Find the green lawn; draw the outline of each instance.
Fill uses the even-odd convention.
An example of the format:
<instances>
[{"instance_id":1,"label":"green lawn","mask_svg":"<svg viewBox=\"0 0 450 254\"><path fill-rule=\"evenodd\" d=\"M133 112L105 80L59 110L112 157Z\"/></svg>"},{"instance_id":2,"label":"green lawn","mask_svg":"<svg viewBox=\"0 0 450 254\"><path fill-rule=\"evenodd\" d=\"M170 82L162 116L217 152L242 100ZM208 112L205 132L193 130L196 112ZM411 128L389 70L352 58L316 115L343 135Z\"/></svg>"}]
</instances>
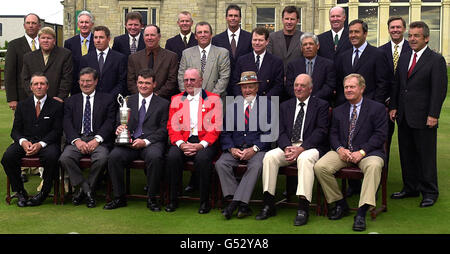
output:
<instances>
[{"instance_id":1,"label":"green lawn","mask_svg":"<svg viewBox=\"0 0 450 254\"><path fill-rule=\"evenodd\" d=\"M431 208L419 208L420 198L412 198L404 200L388 200L388 211L378 216L375 221L367 220L367 231L360 233L356 233L351 229L355 212L339 221L329 221L327 217L314 215L312 210L307 226L293 227L293 220L296 214L296 207L278 207L276 216L264 221L255 221L254 216L243 219L234 218L228 221L225 220L218 209L213 209L209 214L201 215L197 213L199 203L195 201L182 201L178 210L173 213L160 212L156 213L149 211L146 207L146 201L141 199L130 199L127 207L109 211L101 209L105 203L104 197L99 197L97 208L89 209L84 205L77 207L68 202L64 205L53 205L50 198L42 206L21 208L17 207L15 198L10 206L0 199L0 233L5 234L51 233L62 234L73 232L85 234L218 234L366 234L372 232L383 234L450 234L450 221L448 217L450 210L450 160L450 105L448 98L443 106L438 133L438 160L440 196L438 202ZM0 155L11 142L9 134L11 129L13 116L12 112L7 106L5 98L5 91L0 91ZM401 189L402 183L398 155L398 147L395 135L391 150L391 158L388 181L388 194ZM132 193L143 193L144 177L143 172L132 172ZM0 198L4 198L6 194L6 179L4 171L0 169ZM26 187L30 194L34 194L39 181L39 177L31 177ZM284 188L284 177L280 177L277 192L277 198L281 199L281 194ZM260 181L255 189L254 198L260 198L262 187ZM254 215L261 209L261 204L252 204ZM357 197L348 200L353 206L357 206ZM184 181L188 178L185 174Z\"/></svg>"}]
</instances>

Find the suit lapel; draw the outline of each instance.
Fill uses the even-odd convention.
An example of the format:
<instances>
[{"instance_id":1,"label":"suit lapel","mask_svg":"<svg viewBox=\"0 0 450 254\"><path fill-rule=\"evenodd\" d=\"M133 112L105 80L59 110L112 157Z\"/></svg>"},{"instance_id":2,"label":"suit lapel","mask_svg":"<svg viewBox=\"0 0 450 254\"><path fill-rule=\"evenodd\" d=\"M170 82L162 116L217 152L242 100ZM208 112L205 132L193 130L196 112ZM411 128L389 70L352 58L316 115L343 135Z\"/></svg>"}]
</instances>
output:
<instances>
[{"instance_id":1,"label":"suit lapel","mask_svg":"<svg viewBox=\"0 0 450 254\"><path fill-rule=\"evenodd\" d=\"M355 128L354 136L352 137L356 137L364 122L365 122L368 115L368 111L367 100L363 100L358 117Z\"/></svg>"},{"instance_id":2,"label":"suit lapel","mask_svg":"<svg viewBox=\"0 0 450 254\"><path fill-rule=\"evenodd\" d=\"M338 42L338 44L335 52L338 52L343 46L345 42L344 40L348 40L348 28L345 27ZM334 48L334 39L333 37L331 41L333 46ZM330 29L330 34L331 34L330 36L332 37L332 33Z\"/></svg>"},{"instance_id":3,"label":"suit lapel","mask_svg":"<svg viewBox=\"0 0 450 254\"><path fill-rule=\"evenodd\" d=\"M213 45L211 45L210 51L208 55L204 73L203 74L203 80L207 82L202 84L205 86L201 86L204 90L207 83L208 85L212 70L215 63L216 55L216 51Z\"/></svg>"},{"instance_id":4,"label":"suit lapel","mask_svg":"<svg viewBox=\"0 0 450 254\"><path fill-rule=\"evenodd\" d=\"M305 133L310 133L306 131L310 129L309 128L312 122L312 117L316 115L314 112L312 112L316 107L317 109L316 103L316 99L315 101L314 97L310 97L307 108L305 121L303 129L303 136L305 136Z\"/></svg>"},{"instance_id":5,"label":"suit lapel","mask_svg":"<svg viewBox=\"0 0 450 254\"><path fill-rule=\"evenodd\" d=\"M290 135L288 136L292 137L292 131L294 124L295 111L296 109L297 103L297 99L295 98L294 97L291 103L290 107L288 107L287 118L287 130L288 130Z\"/></svg>"},{"instance_id":6,"label":"suit lapel","mask_svg":"<svg viewBox=\"0 0 450 254\"><path fill-rule=\"evenodd\" d=\"M417 61L415 66L411 73L410 78L420 69L428 63L428 59L431 54L431 50L427 47L427 48L422 54L418 61Z\"/></svg>"},{"instance_id":7,"label":"suit lapel","mask_svg":"<svg viewBox=\"0 0 450 254\"><path fill-rule=\"evenodd\" d=\"M148 120L151 115L152 115L155 110L157 106L157 100L156 95L153 94L152 98L149 105L148 110L147 109L145 117L144 122Z\"/></svg>"},{"instance_id":8,"label":"suit lapel","mask_svg":"<svg viewBox=\"0 0 450 254\"><path fill-rule=\"evenodd\" d=\"M159 70L161 63L162 65L163 60L165 57L165 51L162 50L162 48L159 48L157 52L157 54L155 58L154 59L154 64L153 69L156 73L157 71L158 70Z\"/></svg>"}]
</instances>

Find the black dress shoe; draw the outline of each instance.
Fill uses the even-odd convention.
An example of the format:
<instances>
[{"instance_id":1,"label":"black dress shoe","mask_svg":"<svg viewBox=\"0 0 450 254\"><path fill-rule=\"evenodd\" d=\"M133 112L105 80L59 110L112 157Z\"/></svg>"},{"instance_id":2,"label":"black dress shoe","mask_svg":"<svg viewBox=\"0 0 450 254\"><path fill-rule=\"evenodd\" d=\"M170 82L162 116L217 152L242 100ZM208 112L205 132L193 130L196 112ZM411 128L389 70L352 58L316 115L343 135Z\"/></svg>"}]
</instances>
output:
<instances>
[{"instance_id":1,"label":"black dress shoe","mask_svg":"<svg viewBox=\"0 0 450 254\"><path fill-rule=\"evenodd\" d=\"M299 210L298 209L297 214L294 220L294 226L301 226L306 224L309 216L308 212L303 210Z\"/></svg>"},{"instance_id":2,"label":"black dress shoe","mask_svg":"<svg viewBox=\"0 0 450 254\"><path fill-rule=\"evenodd\" d=\"M264 220L272 216L275 216L276 214L276 212L275 207L267 205L265 205L260 212L255 218L257 220Z\"/></svg>"},{"instance_id":3,"label":"black dress shoe","mask_svg":"<svg viewBox=\"0 0 450 254\"><path fill-rule=\"evenodd\" d=\"M349 207L347 206L336 205L334 209L332 210L330 216L329 214L329 219L332 220L338 220L345 216L347 216L349 213Z\"/></svg>"},{"instance_id":4,"label":"black dress shoe","mask_svg":"<svg viewBox=\"0 0 450 254\"><path fill-rule=\"evenodd\" d=\"M241 205L238 209L237 217L240 218L244 218L252 215L252 211L248 205Z\"/></svg>"},{"instance_id":5,"label":"black dress shoe","mask_svg":"<svg viewBox=\"0 0 450 254\"><path fill-rule=\"evenodd\" d=\"M176 210L178 207L178 202L172 201L166 206L165 211L168 212L172 212L176 211Z\"/></svg>"},{"instance_id":6,"label":"black dress shoe","mask_svg":"<svg viewBox=\"0 0 450 254\"><path fill-rule=\"evenodd\" d=\"M72 199L72 203L76 206L80 205L83 201L86 196L86 195L82 190L80 187L77 192L74 195Z\"/></svg>"},{"instance_id":7,"label":"black dress shoe","mask_svg":"<svg viewBox=\"0 0 450 254\"><path fill-rule=\"evenodd\" d=\"M86 204L88 208L94 208L96 206L96 202L94 197L95 195L91 192L87 192L86 195Z\"/></svg>"},{"instance_id":8,"label":"black dress shoe","mask_svg":"<svg viewBox=\"0 0 450 254\"><path fill-rule=\"evenodd\" d=\"M41 191L36 195L27 201L26 205L29 206L38 206L42 204L44 202L48 195L48 193L45 193Z\"/></svg>"},{"instance_id":9,"label":"black dress shoe","mask_svg":"<svg viewBox=\"0 0 450 254\"><path fill-rule=\"evenodd\" d=\"M393 193L391 196L391 199L400 199L412 197L418 197L420 195L419 192L408 192L401 190L403 191Z\"/></svg>"},{"instance_id":10,"label":"black dress shoe","mask_svg":"<svg viewBox=\"0 0 450 254\"><path fill-rule=\"evenodd\" d=\"M428 207L433 206L436 201L435 199L429 198L425 198L421 201L420 206L421 207Z\"/></svg>"},{"instance_id":11,"label":"black dress shoe","mask_svg":"<svg viewBox=\"0 0 450 254\"><path fill-rule=\"evenodd\" d=\"M365 217L358 215L357 214L354 218L354 223L352 229L355 231L362 231L366 230L366 222Z\"/></svg>"},{"instance_id":12,"label":"black dress shoe","mask_svg":"<svg viewBox=\"0 0 450 254\"><path fill-rule=\"evenodd\" d=\"M151 211L156 212L160 212L161 210L161 208L156 198L149 198L147 201L147 209L148 207Z\"/></svg>"},{"instance_id":13,"label":"black dress shoe","mask_svg":"<svg viewBox=\"0 0 450 254\"><path fill-rule=\"evenodd\" d=\"M125 198L117 198L106 204L105 205L103 208L104 209L109 210L118 208L127 206L127 202Z\"/></svg>"},{"instance_id":14,"label":"black dress shoe","mask_svg":"<svg viewBox=\"0 0 450 254\"><path fill-rule=\"evenodd\" d=\"M226 220L232 219L231 218L233 214L235 209L234 210L231 206L227 206L222 212L222 213Z\"/></svg>"},{"instance_id":15,"label":"black dress shoe","mask_svg":"<svg viewBox=\"0 0 450 254\"><path fill-rule=\"evenodd\" d=\"M199 214L206 214L210 212L211 208L209 204L209 202L202 202L198 211Z\"/></svg>"},{"instance_id":16,"label":"black dress shoe","mask_svg":"<svg viewBox=\"0 0 450 254\"><path fill-rule=\"evenodd\" d=\"M16 195L16 196L18 199L17 205L20 207L24 207L27 206L28 196L27 192L23 189L23 190L17 192Z\"/></svg>"}]
</instances>

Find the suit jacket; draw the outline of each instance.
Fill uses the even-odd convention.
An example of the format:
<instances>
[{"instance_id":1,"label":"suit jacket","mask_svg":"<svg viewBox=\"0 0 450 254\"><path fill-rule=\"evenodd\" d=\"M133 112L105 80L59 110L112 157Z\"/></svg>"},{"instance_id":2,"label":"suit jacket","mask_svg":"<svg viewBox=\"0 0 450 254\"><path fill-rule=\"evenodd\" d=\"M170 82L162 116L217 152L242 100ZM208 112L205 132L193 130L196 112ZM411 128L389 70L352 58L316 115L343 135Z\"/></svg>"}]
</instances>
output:
<instances>
[{"instance_id":1,"label":"suit jacket","mask_svg":"<svg viewBox=\"0 0 450 254\"><path fill-rule=\"evenodd\" d=\"M283 90L284 77L283 64L281 59L271 54L266 51L262 64L258 73L253 51L239 58L236 64L235 69L231 78L229 85L232 89L232 96L243 95L240 86L236 84L240 81L241 73L247 71L254 71L257 72L257 76L260 82L258 90L258 95L265 96L280 96Z\"/></svg>"},{"instance_id":2,"label":"suit jacket","mask_svg":"<svg viewBox=\"0 0 450 254\"><path fill-rule=\"evenodd\" d=\"M329 122L329 106L328 102L313 96L310 96L304 122L303 131L303 141L301 146L306 150L316 148L319 152L321 156L329 150L328 139L327 141ZM297 98L292 98L280 104L280 133L278 141L278 146L283 150L288 146L292 145L291 141L293 128L295 120L295 113L297 102Z\"/></svg>"},{"instance_id":3,"label":"suit jacket","mask_svg":"<svg viewBox=\"0 0 450 254\"><path fill-rule=\"evenodd\" d=\"M317 55L313 68L312 80L313 82L313 89L311 95L315 96L324 100L329 100L336 86L336 75L334 65L332 61L326 58ZM288 68L286 72L286 91L291 98L295 97L293 86L294 87L295 79L299 74L306 73L306 66L305 59L303 56L296 60L293 61L288 64Z\"/></svg>"},{"instance_id":4,"label":"suit jacket","mask_svg":"<svg viewBox=\"0 0 450 254\"><path fill-rule=\"evenodd\" d=\"M124 94L124 91L126 91L127 57L119 52L110 49L104 63L102 72L100 72L97 55L97 51L91 51L86 55L81 58L80 70L86 67L90 67L96 69L99 74L99 79L96 87L96 91L112 94L115 99L119 93Z\"/></svg>"},{"instance_id":5,"label":"suit jacket","mask_svg":"<svg viewBox=\"0 0 450 254\"><path fill-rule=\"evenodd\" d=\"M44 73L48 80L49 86L47 93L49 97L58 97L64 100L69 94L73 85L72 66L72 55L70 51L62 47L55 46L51 52L47 64L45 66L43 55L41 50L30 52L24 55L23 60L22 79L24 85L30 83L31 77L34 73L39 72ZM30 97L32 93L28 85L25 90Z\"/></svg>"},{"instance_id":6,"label":"suit jacket","mask_svg":"<svg viewBox=\"0 0 450 254\"><path fill-rule=\"evenodd\" d=\"M243 109L244 102L243 100L237 103L228 104L226 112L233 112L233 121L224 116L223 124L224 128L220 136L220 142L223 152L231 148L238 148L243 147L247 148L256 145L262 151L268 151L271 147L271 142L262 142L261 137L263 135L269 135L270 129L266 128L269 127L263 125L270 124L271 120L270 115L270 102L266 105L260 104L260 97L257 96L250 112L249 120L250 122L250 130L245 130L244 113L244 107ZM261 117L267 117L266 119L260 120ZM253 128L252 123L255 123L255 128ZM261 123L260 121L264 122L266 123Z\"/></svg>"},{"instance_id":7,"label":"suit jacket","mask_svg":"<svg viewBox=\"0 0 450 254\"><path fill-rule=\"evenodd\" d=\"M131 53L130 48L129 37L128 33L126 33L119 36L115 36L112 49L121 53L128 57ZM138 46L136 52L145 49L145 44L142 32L139 37Z\"/></svg>"},{"instance_id":8,"label":"suit jacket","mask_svg":"<svg viewBox=\"0 0 450 254\"><path fill-rule=\"evenodd\" d=\"M29 84L22 85L22 80L21 73L23 65L23 55L31 51L30 47L25 36L12 40L8 45L8 49L6 53L4 75L7 102L14 101L19 101L29 97L25 91L25 87Z\"/></svg>"},{"instance_id":9,"label":"suit jacket","mask_svg":"<svg viewBox=\"0 0 450 254\"><path fill-rule=\"evenodd\" d=\"M341 37L338 43L336 50L335 51L334 39L332 35L332 31L330 30L318 35L319 43L320 43L320 47L318 51L318 55L329 59L333 61L335 60L336 56L349 49L352 48L352 44L350 42L348 32L348 27L344 27L344 29L341 35Z\"/></svg>"},{"instance_id":10,"label":"suit jacket","mask_svg":"<svg viewBox=\"0 0 450 254\"><path fill-rule=\"evenodd\" d=\"M96 91L94 97L94 102L91 106L92 122L92 130L94 135L99 135L104 139L103 143L108 146L112 146L114 138L113 135L115 129L113 129L115 125L117 104L112 95ZM77 138L81 138L81 135L83 123L83 113L84 115L83 106L83 96L81 92L77 94L73 95L66 100L64 104L64 117L63 126L67 144L71 144L71 142Z\"/></svg>"},{"instance_id":11,"label":"suit jacket","mask_svg":"<svg viewBox=\"0 0 450 254\"><path fill-rule=\"evenodd\" d=\"M79 79L79 73L81 69L79 68L82 55L81 48L81 42L80 35L78 34L64 41L64 47L72 52L72 63L73 69L72 74L73 76L72 80L73 84L72 87L71 94L80 93L78 81ZM89 44L88 53L95 50L94 42L93 38L93 34L92 32L89 36Z\"/></svg>"},{"instance_id":12,"label":"suit jacket","mask_svg":"<svg viewBox=\"0 0 450 254\"><path fill-rule=\"evenodd\" d=\"M156 75L155 79L157 83L154 92L160 96L168 100L173 95L177 93L177 81L178 61L177 55L173 52L159 47L156 51L157 52L154 57L154 62L153 69ZM136 83L138 78L137 74L141 69L148 68L148 62L146 54L146 48L128 56L128 73L127 80L128 90L132 95L138 92Z\"/></svg>"},{"instance_id":13,"label":"suit jacket","mask_svg":"<svg viewBox=\"0 0 450 254\"><path fill-rule=\"evenodd\" d=\"M182 37L178 33L175 37L169 38L166 42L165 49L169 50L176 53L178 56L178 62L181 61L182 55L183 50L198 45L198 43L195 37L194 33L191 32L190 38L188 42L187 41L187 46L185 47Z\"/></svg>"},{"instance_id":14,"label":"suit jacket","mask_svg":"<svg viewBox=\"0 0 450 254\"><path fill-rule=\"evenodd\" d=\"M200 141L206 141L211 145L216 142L222 129L222 111L223 107L219 96L215 94L202 89L200 99L198 110L198 116L199 121L198 130L198 137ZM187 99L188 92L182 92L172 97L169 112L169 120L167 123L167 128L171 144L175 145L178 140L182 140L187 143L190 133L190 111L189 102Z\"/></svg>"},{"instance_id":15,"label":"suit jacket","mask_svg":"<svg viewBox=\"0 0 450 254\"><path fill-rule=\"evenodd\" d=\"M166 145L168 136L167 130L169 102L163 98L154 94L153 95L149 105L146 113L144 122L143 122L141 139L146 139L153 143L163 142ZM132 95L128 99L127 105L131 110L130 117L128 123L128 130L131 132L131 136L137 127L139 119L139 111L138 104L139 94L137 93ZM120 121L117 121L117 124L120 124ZM117 119L119 119L119 115L117 115Z\"/></svg>"},{"instance_id":16,"label":"suit jacket","mask_svg":"<svg viewBox=\"0 0 450 254\"><path fill-rule=\"evenodd\" d=\"M352 142L353 150L357 151L362 149L366 152L367 156L378 156L385 159L384 143L387 139L388 127L388 118L386 112L385 105L364 97L357 120ZM348 141L350 122L350 108L351 106L349 102L345 102L345 103L335 108L332 113L332 118L330 132L329 136L331 148L334 150L341 146L348 149Z\"/></svg>"},{"instance_id":17,"label":"suit jacket","mask_svg":"<svg viewBox=\"0 0 450 254\"><path fill-rule=\"evenodd\" d=\"M397 120L400 124L405 118L410 127L419 129L428 128L426 124L428 116L439 118L442 105L447 93L447 86L448 80L445 60L442 55L436 53L427 47L417 62L410 77L407 76L410 59L413 51L408 51L403 58L399 59L391 99L390 109L397 109Z\"/></svg>"},{"instance_id":18,"label":"suit jacket","mask_svg":"<svg viewBox=\"0 0 450 254\"><path fill-rule=\"evenodd\" d=\"M204 90L224 96L227 88L230 76L230 66L229 53L226 49L212 45L211 46L203 75L203 80L202 87ZM180 64L178 72L178 82L180 91L185 91L183 79L185 70L189 68L196 68L201 71L201 57L199 49L199 46L194 46L183 51L183 55Z\"/></svg>"},{"instance_id":19,"label":"suit jacket","mask_svg":"<svg viewBox=\"0 0 450 254\"><path fill-rule=\"evenodd\" d=\"M34 96L31 96L26 99L19 102L15 112L13 125L11 133L11 137L17 145L20 139L24 138L33 143L42 141L48 144L59 144L62 132L63 104L48 96L41 110L39 117L36 117L35 105L34 100Z\"/></svg>"},{"instance_id":20,"label":"suit jacket","mask_svg":"<svg viewBox=\"0 0 450 254\"><path fill-rule=\"evenodd\" d=\"M360 56L354 70L352 66L352 60L353 48L347 50L337 57L335 61L335 67L337 75L336 94L336 105L340 105L346 101L343 89L343 80L346 75L353 73L357 73L363 76L366 83L366 87L364 93L364 97L377 101L384 104L386 99L389 97L389 88L390 84L389 77L389 72L387 60L384 54L377 48L368 44L364 51Z\"/></svg>"},{"instance_id":21,"label":"suit jacket","mask_svg":"<svg viewBox=\"0 0 450 254\"><path fill-rule=\"evenodd\" d=\"M267 47L267 51L272 54L282 59L284 66L284 70L286 73L288 63L302 56L300 38L303 32L296 30L292 38L288 49L287 50L284 34L282 30L275 32L271 33L269 37L269 43Z\"/></svg>"}]
</instances>

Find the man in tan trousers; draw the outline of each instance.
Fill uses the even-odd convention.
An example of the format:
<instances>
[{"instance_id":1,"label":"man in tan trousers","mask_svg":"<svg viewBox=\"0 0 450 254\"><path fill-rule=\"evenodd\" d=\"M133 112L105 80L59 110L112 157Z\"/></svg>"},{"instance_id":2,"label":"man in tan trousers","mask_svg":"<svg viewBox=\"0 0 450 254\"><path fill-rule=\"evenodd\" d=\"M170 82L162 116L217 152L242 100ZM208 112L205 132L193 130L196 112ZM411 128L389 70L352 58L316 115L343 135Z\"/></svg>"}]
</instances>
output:
<instances>
[{"instance_id":1,"label":"man in tan trousers","mask_svg":"<svg viewBox=\"0 0 450 254\"><path fill-rule=\"evenodd\" d=\"M365 80L360 74L350 74L344 78L344 91L346 102L333 110L329 138L332 150L322 157L314 166L315 173L321 185L328 204L336 202L336 206L332 210L328 219L335 220L341 219L344 216L348 215L349 207L341 192L334 174L342 168L347 166L356 165L361 169L364 175L357 214L354 219L353 230L358 231L362 231L366 229L365 215L370 206L376 206L376 192L380 181L382 168L384 164L385 157L384 144L387 138L388 124L386 111L384 105L367 98L363 98L363 94L365 87Z\"/></svg>"}]
</instances>

